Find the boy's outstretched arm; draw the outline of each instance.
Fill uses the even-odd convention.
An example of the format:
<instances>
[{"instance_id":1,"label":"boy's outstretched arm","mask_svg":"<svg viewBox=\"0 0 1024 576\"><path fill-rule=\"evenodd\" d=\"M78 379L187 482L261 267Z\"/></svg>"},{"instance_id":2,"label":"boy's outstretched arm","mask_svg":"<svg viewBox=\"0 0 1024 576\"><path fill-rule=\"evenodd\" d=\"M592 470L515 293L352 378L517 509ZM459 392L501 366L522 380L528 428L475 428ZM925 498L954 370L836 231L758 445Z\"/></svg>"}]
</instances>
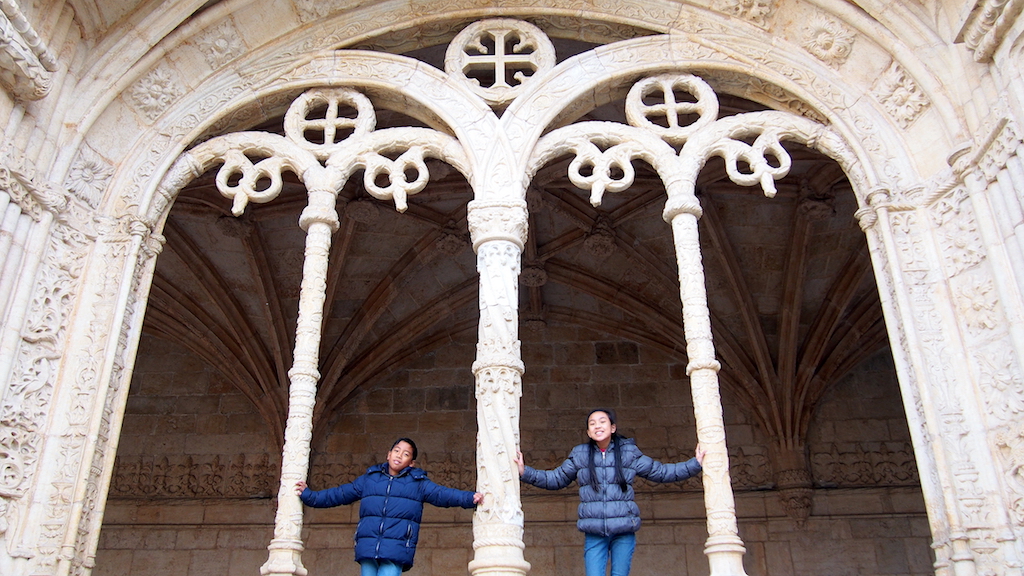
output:
<instances>
[{"instance_id":1,"label":"boy's outstretched arm","mask_svg":"<svg viewBox=\"0 0 1024 576\"><path fill-rule=\"evenodd\" d=\"M361 489L360 478L354 482L318 491L309 489L307 483L302 480L296 482L295 489L301 500L306 506L321 508L349 504L361 498Z\"/></svg>"},{"instance_id":2,"label":"boy's outstretched arm","mask_svg":"<svg viewBox=\"0 0 1024 576\"><path fill-rule=\"evenodd\" d=\"M473 508L483 500L483 494L478 492L470 492L440 485L429 479L424 479L422 491L423 501L438 507L452 507Z\"/></svg>"}]
</instances>

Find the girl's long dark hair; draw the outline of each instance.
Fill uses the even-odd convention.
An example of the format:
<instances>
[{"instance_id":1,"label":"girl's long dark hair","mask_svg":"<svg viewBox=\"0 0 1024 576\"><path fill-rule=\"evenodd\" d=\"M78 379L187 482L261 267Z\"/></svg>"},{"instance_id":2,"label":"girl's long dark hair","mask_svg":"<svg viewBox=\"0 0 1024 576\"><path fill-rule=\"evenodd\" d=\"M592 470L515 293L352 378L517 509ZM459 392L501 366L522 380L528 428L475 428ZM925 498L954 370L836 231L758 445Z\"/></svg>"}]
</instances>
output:
<instances>
[{"instance_id":1,"label":"girl's long dark hair","mask_svg":"<svg viewBox=\"0 0 1024 576\"><path fill-rule=\"evenodd\" d=\"M622 469L621 441L624 437L613 431L611 439L615 463L615 482L624 493L628 488ZM598 482L595 460L598 449L596 442L591 438L589 441L589 470L592 484L596 489ZM610 423L614 425L616 421L615 411L609 409L594 409L588 415L587 422L594 413L601 412L607 415Z\"/></svg>"}]
</instances>

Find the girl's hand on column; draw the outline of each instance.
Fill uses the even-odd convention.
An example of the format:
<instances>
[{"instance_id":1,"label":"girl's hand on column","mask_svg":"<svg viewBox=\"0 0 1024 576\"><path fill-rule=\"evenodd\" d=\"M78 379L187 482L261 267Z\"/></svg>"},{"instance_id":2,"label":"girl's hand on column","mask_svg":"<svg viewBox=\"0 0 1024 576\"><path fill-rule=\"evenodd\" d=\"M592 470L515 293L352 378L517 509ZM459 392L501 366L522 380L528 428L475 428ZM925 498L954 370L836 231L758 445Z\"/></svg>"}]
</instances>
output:
<instances>
[{"instance_id":1,"label":"girl's hand on column","mask_svg":"<svg viewBox=\"0 0 1024 576\"><path fill-rule=\"evenodd\" d=\"M706 452L702 445L698 443L695 449L695 457L699 464L703 464L703 460Z\"/></svg>"},{"instance_id":2,"label":"girl's hand on column","mask_svg":"<svg viewBox=\"0 0 1024 576\"><path fill-rule=\"evenodd\" d=\"M518 450L516 452L516 456L514 460L518 468L519 474L521 477L525 471L525 466L522 452Z\"/></svg>"},{"instance_id":3,"label":"girl's hand on column","mask_svg":"<svg viewBox=\"0 0 1024 576\"><path fill-rule=\"evenodd\" d=\"M303 491L307 488L307 484L305 480L301 480L296 483L295 487L295 491L297 495L301 495Z\"/></svg>"},{"instance_id":4,"label":"girl's hand on column","mask_svg":"<svg viewBox=\"0 0 1024 576\"><path fill-rule=\"evenodd\" d=\"M475 494L474 492L473 503L477 505L478 505L482 503L484 499L484 495L480 492L476 492Z\"/></svg>"}]
</instances>

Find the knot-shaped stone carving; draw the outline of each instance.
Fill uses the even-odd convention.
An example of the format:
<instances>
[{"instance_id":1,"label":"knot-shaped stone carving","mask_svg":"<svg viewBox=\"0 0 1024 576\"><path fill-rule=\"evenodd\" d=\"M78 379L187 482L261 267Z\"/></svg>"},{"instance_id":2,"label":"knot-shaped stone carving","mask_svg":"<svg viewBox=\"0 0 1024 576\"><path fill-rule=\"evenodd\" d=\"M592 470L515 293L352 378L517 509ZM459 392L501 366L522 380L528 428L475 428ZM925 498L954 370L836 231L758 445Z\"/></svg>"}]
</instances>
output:
<instances>
[{"instance_id":1,"label":"knot-shaped stone carving","mask_svg":"<svg viewBox=\"0 0 1024 576\"><path fill-rule=\"evenodd\" d=\"M249 202L264 203L276 198L282 190L283 182L282 172L291 169L291 165L285 157L270 155L269 151L255 149L251 151L229 150L223 154L223 164L216 176L217 189L224 197L232 199L232 213L237 217L243 213ZM268 154L269 156L253 161L257 154Z\"/></svg>"},{"instance_id":2,"label":"knot-shaped stone carving","mask_svg":"<svg viewBox=\"0 0 1024 576\"><path fill-rule=\"evenodd\" d=\"M393 160L377 152L365 155L364 187L368 193L379 199L393 199L397 212L404 212L408 207L407 198L423 189L429 181L429 174L424 160L423 147L415 146L410 148Z\"/></svg>"},{"instance_id":3,"label":"knot-shaped stone carving","mask_svg":"<svg viewBox=\"0 0 1024 576\"><path fill-rule=\"evenodd\" d=\"M631 163L634 150L632 146L625 144L612 146L603 151L592 142L584 142L577 148L575 157L569 166L568 175L573 184L582 189L591 189L590 203L595 206L601 205L604 191L619 192L626 190L634 183L635 171Z\"/></svg>"}]
</instances>

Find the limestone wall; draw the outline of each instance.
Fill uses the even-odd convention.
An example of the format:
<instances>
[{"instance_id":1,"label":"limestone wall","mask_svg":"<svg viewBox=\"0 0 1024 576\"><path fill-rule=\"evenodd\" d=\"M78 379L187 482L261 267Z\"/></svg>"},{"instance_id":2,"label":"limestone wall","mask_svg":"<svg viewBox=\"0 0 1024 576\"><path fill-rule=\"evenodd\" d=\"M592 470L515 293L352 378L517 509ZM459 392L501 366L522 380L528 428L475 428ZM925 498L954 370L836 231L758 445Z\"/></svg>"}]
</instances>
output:
<instances>
[{"instance_id":1,"label":"limestone wall","mask_svg":"<svg viewBox=\"0 0 1024 576\"><path fill-rule=\"evenodd\" d=\"M267 556L275 509L277 447L263 430L250 404L213 370L194 361L188 352L147 337L140 353L94 573L99 576L129 574L141 576L255 575ZM745 564L748 575L920 575L933 573L928 526L891 361L886 350L868 360L834 387L820 404L808 439L816 489L808 520L793 519L772 488L771 462L762 432L727 393L723 397L741 535L747 547ZM553 325L521 333L526 370L522 403L522 444L528 464L556 466L583 437L585 412L596 405L618 410L622 433L635 437L646 454L667 461L692 455L695 437L691 403L682 360L670 353L577 327ZM475 487L475 404L470 367L474 348L473 334L467 334L397 370L371 390L357 391L315 439L310 482L317 488L349 480L382 457L396 436L410 436L420 444L420 463L437 482L467 489ZM707 574L703 503L697 479L678 485L637 484L638 500L644 519L632 573L636 576L670 573ZM576 490L549 492L523 486L526 556L537 576L582 573L582 536L575 530ZM464 574L473 553L470 511L427 508L414 576ZM357 573L350 548L357 507L306 511L303 560L311 575Z\"/></svg>"}]
</instances>

